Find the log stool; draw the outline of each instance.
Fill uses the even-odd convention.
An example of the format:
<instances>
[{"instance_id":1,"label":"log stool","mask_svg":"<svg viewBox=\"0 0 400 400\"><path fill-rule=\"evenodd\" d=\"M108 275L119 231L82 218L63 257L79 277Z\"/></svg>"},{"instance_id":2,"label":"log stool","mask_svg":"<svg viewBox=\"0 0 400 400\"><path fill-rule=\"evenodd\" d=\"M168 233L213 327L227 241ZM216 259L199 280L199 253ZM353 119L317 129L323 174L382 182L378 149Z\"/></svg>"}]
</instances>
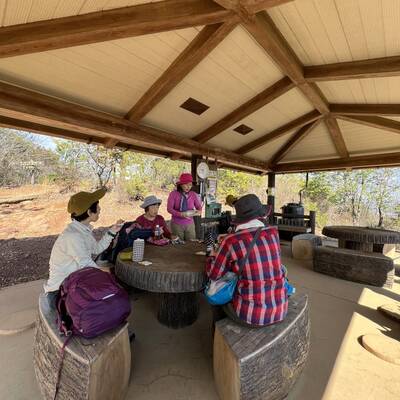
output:
<instances>
[{"instance_id":1,"label":"log stool","mask_svg":"<svg viewBox=\"0 0 400 400\"><path fill-rule=\"evenodd\" d=\"M348 249L322 246L315 249L313 267L315 271L342 279L382 287L386 287L391 288L394 280L394 267L393 260L379 253L366 252Z\"/></svg>"},{"instance_id":2,"label":"log stool","mask_svg":"<svg viewBox=\"0 0 400 400\"><path fill-rule=\"evenodd\" d=\"M314 248L322 245L322 240L319 236L312 234L301 234L293 237L292 242L292 255L294 259L305 260L312 260L314 253Z\"/></svg>"},{"instance_id":3,"label":"log stool","mask_svg":"<svg viewBox=\"0 0 400 400\"><path fill-rule=\"evenodd\" d=\"M298 378L304 367L308 356L310 341L310 326L307 295L291 297L289 301L289 311L284 321L264 328L250 328L238 325L228 318L217 322L214 339L213 363L214 367L214 377L217 391L221 400L279 400L285 398Z\"/></svg>"},{"instance_id":4,"label":"log stool","mask_svg":"<svg viewBox=\"0 0 400 400\"><path fill-rule=\"evenodd\" d=\"M131 353L127 327L127 323L122 326L93 339L86 339L79 337L73 337L67 345L61 374L59 391L56 400L118 400L124 398L128 387L131 362ZM46 297L43 293L39 299L39 308L34 345L34 367L37 381L44 399L49 400L54 398L60 354L60 349L65 339L59 335L56 323L56 311L50 308Z\"/></svg>"}]
</instances>

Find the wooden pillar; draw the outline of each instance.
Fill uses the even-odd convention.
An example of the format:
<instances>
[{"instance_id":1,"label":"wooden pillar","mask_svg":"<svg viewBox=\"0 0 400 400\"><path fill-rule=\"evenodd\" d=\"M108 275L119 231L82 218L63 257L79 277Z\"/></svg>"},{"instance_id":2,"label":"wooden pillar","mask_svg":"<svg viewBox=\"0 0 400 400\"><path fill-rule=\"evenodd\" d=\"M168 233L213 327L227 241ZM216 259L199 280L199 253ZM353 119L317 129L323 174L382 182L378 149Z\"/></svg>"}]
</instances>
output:
<instances>
[{"instance_id":1,"label":"wooden pillar","mask_svg":"<svg viewBox=\"0 0 400 400\"><path fill-rule=\"evenodd\" d=\"M192 155L191 162L191 174L193 178L194 182L193 181L193 186L192 190L196 192L197 193L199 193L199 186L197 180L197 163L200 157L197 155Z\"/></svg>"},{"instance_id":2,"label":"wooden pillar","mask_svg":"<svg viewBox=\"0 0 400 400\"><path fill-rule=\"evenodd\" d=\"M275 214L275 173L273 172L269 172L268 175L268 192L267 190L268 195L267 204L271 206L271 212L269 220L270 225L275 223L274 212Z\"/></svg>"},{"instance_id":3,"label":"wooden pillar","mask_svg":"<svg viewBox=\"0 0 400 400\"><path fill-rule=\"evenodd\" d=\"M310 217L310 221L311 233L314 234L315 234L316 220L316 211L310 211L309 215Z\"/></svg>"},{"instance_id":4,"label":"wooden pillar","mask_svg":"<svg viewBox=\"0 0 400 400\"><path fill-rule=\"evenodd\" d=\"M197 193L200 194L200 185L198 181L197 180L197 163L200 158L200 156L196 155L192 155L191 162L191 174L193 178L193 183L192 190ZM194 216L193 218L195 226L196 238L198 239L202 239L201 230L201 217L199 216Z\"/></svg>"}]
</instances>

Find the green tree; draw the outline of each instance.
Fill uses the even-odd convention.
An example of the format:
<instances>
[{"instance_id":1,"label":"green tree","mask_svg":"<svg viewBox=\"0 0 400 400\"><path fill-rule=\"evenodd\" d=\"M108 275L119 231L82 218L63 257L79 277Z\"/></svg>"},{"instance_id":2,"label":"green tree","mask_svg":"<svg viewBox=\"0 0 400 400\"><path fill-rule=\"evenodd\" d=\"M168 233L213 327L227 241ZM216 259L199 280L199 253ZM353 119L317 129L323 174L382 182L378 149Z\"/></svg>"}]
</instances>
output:
<instances>
[{"instance_id":1,"label":"green tree","mask_svg":"<svg viewBox=\"0 0 400 400\"><path fill-rule=\"evenodd\" d=\"M48 176L58 167L58 157L49 150L45 149L39 144L30 140L30 136L18 131L6 129L0 129L0 185L20 185L29 183L33 184L45 179Z\"/></svg>"},{"instance_id":2,"label":"green tree","mask_svg":"<svg viewBox=\"0 0 400 400\"><path fill-rule=\"evenodd\" d=\"M58 141L57 143L56 150L59 155L61 160L68 165L79 169L86 172L87 175L93 177L96 181L96 187L99 188L107 185L114 173L115 176L117 167L121 163L122 157L122 151L118 149L108 149L102 146L81 144L81 143L70 141Z\"/></svg>"},{"instance_id":3,"label":"green tree","mask_svg":"<svg viewBox=\"0 0 400 400\"><path fill-rule=\"evenodd\" d=\"M218 172L218 197L223 199L230 194L238 197L242 196L247 193L254 193L262 197L265 197L266 189L266 178L262 176L258 176L242 172L239 172L230 170L220 169Z\"/></svg>"},{"instance_id":4,"label":"green tree","mask_svg":"<svg viewBox=\"0 0 400 400\"><path fill-rule=\"evenodd\" d=\"M396 203L400 188L400 184L396 178L395 171L390 169L383 168L381 169L377 169L373 171L371 189L371 193L374 200L375 209L378 215L377 227L382 227L384 224L384 216L389 213L393 215L396 211Z\"/></svg>"}]
</instances>

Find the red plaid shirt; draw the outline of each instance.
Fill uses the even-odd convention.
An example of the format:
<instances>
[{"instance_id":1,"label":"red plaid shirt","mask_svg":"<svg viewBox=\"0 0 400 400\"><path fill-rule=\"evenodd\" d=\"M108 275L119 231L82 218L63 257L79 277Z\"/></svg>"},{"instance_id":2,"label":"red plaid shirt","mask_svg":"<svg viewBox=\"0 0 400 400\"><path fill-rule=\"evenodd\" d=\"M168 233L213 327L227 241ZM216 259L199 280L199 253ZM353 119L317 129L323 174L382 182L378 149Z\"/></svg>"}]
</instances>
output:
<instances>
[{"instance_id":1,"label":"red plaid shirt","mask_svg":"<svg viewBox=\"0 0 400 400\"><path fill-rule=\"evenodd\" d=\"M277 229L273 227L269 227L262 230L246 262L233 299L233 307L240 319L250 324L261 325L266 325L282 321L287 313L288 303L286 291L284 287L284 275L281 265L280 247ZM245 256L246 249L250 245L257 228L241 230L225 237L220 246L215 257L208 257L206 265L206 272L210 279L215 280L219 278L229 271L238 272L239 268L238 261Z\"/></svg>"}]
</instances>

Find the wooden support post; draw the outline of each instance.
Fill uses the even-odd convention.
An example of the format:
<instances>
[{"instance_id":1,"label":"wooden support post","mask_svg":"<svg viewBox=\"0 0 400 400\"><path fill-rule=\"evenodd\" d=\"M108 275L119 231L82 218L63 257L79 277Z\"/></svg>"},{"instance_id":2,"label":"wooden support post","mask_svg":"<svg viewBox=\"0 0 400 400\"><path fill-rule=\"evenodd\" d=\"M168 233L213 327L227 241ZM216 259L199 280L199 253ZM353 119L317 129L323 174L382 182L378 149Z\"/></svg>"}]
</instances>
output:
<instances>
[{"instance_id":1,"label":"wooden support post","mask_svg":"<svg viewBox=\"0 0 400 400\"><path fill-rule=\"evenodd\" d=\"M269 219L269 224L274 224L275 222L274 214L275 212L275 173L273 172L269 172L268 175L268 188L267 193L268 195L267 204L271 206L271 211Z\"/></svg>"},{"instance_id":2,"label":"wooden support post","mask_svg":"<svg viewBox=\"0 0 400 400\"><path fill-rule=\"evenodd\" d=\"M199 186L197 180L197 163L200 158L198 155L192 155L191 162L191 172L193 179L193 190L197 193L199 193Z\"/></svg>"},{"instance_id":3,"label":"wooden support post","mask_svg":"<svg viewBox=\"0 0 400 400\"><path fill-rule=\"evenodd\" d=\"M193 185L192 190L200 195L200 184L197 180L197 166L198 160L201 158L197 155L192 155L191 164L191 173L194 181ZM193 218L195 226L196 238L199 239L201 238L201 216L194 216Z\"/></svg>"},{"instance_id":4,"label":"wooden support post","mask_svg":"<svg viewBox=\"0 0 400 400\"><path fill-rule=\"evenodd\" d=\"M309 214L310 220L309 218L310 223L311 233L314 234L315 234L316 220L316 211L310 211Z\"/></svg>"}]
</instances>

